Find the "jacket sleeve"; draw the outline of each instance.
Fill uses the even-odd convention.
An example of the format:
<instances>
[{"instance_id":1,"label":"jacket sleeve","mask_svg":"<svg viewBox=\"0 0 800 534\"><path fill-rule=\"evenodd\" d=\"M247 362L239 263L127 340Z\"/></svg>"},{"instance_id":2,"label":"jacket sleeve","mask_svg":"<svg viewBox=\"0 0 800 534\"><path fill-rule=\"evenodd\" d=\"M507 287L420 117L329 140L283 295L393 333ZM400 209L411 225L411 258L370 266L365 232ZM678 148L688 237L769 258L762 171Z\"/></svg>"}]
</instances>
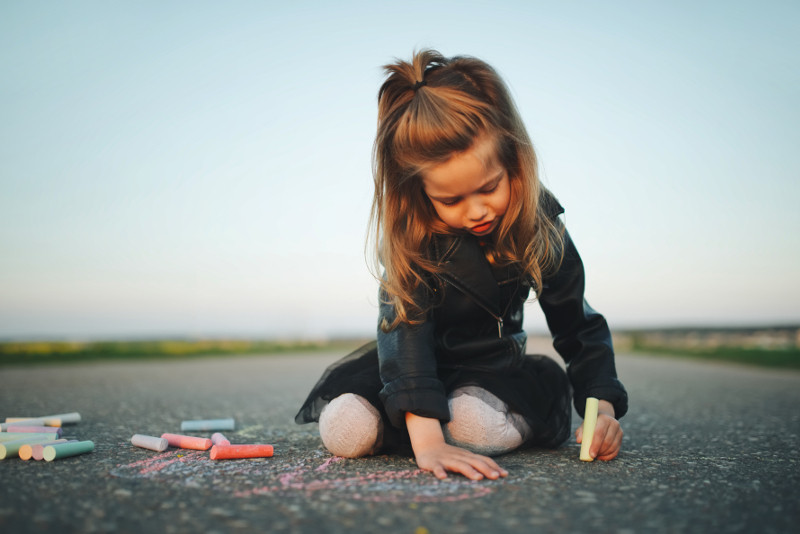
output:
<instances>
[{"instance_id":1,"label":"jacket sleeve","mask_svg":"<svg viewBox=\"0 0 800 534\"><path fill-rule=\"evenodd\" d=\"M573 388L573 401L576 409L583 418L587 396L609 401L614 407L616 418L621 418L628 410L628 398L625 388L618 379L610 330L604 317L589 306L584 297L585 275L582 261L569 234L564 232L564 257L559 270L553 275L545 279L539 300L553 338L554 347L567 363L567 373Z\"/></svg>"},{"instance_id":2,"label":"jacket sleeve","mask_svg":"<svg viewBox=\"0 0 800 534\"><path fill-rule=\"evenodd\" d=\"M380 375L384 387L379 394L392 424L399 428L405 428L405 413L410 412L420 416L434 418L444 421L449 421L449 410L443 384L438 377L435 350L434 325L431 318L420 324L412 325L401 323L390 332L383 332L380 325L384 318L390 323L395 319L395 311L393 305L387 303L385 295L381 293L381 299L377 340Z\"/></svg>"}]
</instances>

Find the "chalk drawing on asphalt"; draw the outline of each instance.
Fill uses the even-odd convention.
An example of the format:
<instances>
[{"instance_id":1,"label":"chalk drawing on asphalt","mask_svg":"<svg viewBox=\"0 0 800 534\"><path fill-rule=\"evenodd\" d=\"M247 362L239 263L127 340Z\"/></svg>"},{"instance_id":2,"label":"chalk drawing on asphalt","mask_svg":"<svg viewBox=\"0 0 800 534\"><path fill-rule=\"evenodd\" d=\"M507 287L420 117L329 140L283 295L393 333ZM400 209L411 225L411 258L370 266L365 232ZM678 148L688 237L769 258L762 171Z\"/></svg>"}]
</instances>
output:
<instances>
[{"instance_id":1,"label":"chalk drawing on asphalt","mask_svg":"<svg viewBox=\"0 0 800 534\"><path fill-rule=\"evenodd\" d=\"M418 469L394 469L365 471L353 465L359 461L333 457L321 450L305 452L302 458L277 456L266 459L230 460L218 461L210 460L207 451L171 450L158 454L150 454L144 459L112 468L111 473L113 477L142 479L197 488L210 487L239 498L315 498L368 501L373 502L452 502L483 497L492 494L503 481L471 481L455 474L442 481Z\"/></svg>"}]
</instances>

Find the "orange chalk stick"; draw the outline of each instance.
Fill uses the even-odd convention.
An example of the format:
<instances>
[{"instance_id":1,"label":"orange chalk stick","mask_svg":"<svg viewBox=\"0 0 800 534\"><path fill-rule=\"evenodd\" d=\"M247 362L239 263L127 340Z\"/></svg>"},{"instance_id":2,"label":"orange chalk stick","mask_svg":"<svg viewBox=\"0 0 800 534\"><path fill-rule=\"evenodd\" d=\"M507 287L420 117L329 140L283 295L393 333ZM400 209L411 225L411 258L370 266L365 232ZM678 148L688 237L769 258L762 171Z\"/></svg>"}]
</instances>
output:
<instances>
[{"instance_id":1,"label":"orange chalk stick","mask_svg":"<svg viewBox=\"0 0 800 534\"><path fill-rule=\"evenodd\" d=\"M166 439L170 446L184 449L203 450L207 450L212 447L212 441L207 438L203 438L181 435L167 433L163 433L160 438Z\"/></svg>"},{"instance_id":2,"label":"orange chalk stick","mask_svg":"<svg viewBox=\"0 0 800 534\"><path fill-rule=\"evenodd\" d=\"M210 457L213 460L230 459L259 458L272 457L274 450L273 445L257 444L250 444L248 445L215 445L211 448Z\"/></svg>"}]
</instances>

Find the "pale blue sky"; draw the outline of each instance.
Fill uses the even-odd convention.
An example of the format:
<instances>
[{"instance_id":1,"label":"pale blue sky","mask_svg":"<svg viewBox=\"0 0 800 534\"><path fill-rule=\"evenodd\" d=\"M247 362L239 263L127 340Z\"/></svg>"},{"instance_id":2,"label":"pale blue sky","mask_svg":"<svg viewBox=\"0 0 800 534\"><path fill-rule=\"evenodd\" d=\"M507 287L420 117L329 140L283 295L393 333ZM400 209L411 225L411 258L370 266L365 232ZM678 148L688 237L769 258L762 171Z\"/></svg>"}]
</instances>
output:
<instances>
[{"instance_id":1,"label":"pale blue sky","mask_svg":"<svg viewBox=\"0 0 800 534\"><path fill-rule=\"evenodd\" d=\"M371 191L371 149L381 65L423 47L477 56L496 66L511 87L541 158L543 180L567 207L566 221L588 267L587 298L615 327L800 323L800 194L797 149L800 144L800 3L787 2L502 2L108 2L2 2L0 14L0 338L192 335L307 336L374 333L377 289L365 263L364 242ZM545 329L539 306L533 303L526 318L529 330Z\"/></svg>"}]
</instances>

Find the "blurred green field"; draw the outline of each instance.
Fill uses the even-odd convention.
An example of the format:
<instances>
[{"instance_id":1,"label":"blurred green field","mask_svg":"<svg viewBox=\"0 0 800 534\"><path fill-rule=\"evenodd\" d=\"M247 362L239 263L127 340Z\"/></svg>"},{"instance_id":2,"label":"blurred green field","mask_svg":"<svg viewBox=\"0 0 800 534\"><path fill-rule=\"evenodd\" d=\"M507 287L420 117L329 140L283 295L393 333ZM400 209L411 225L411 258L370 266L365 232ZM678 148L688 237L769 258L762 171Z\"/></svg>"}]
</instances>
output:
<instances>
[{"instance_id":1,"label":"blurred green field","mask_svg":"<svg viewBox=\"0 0 800 534\"><path fill-rule=\"evenodd\" d=\"M330 350L341 351L343 355L351 349L357 346L359 342L350 340L316 342L296 341L243 340L145 340L141 341L111 341L89 342L56 341L0 342L0 365L26 365L114 360L160 359L182 359L231 355L260 355L326 351Z\"/></svg>"},{"instance_id":2,"label":"blurred green field","mask_svg":"<svg viewBox=\"0 0 800 534\"><path fill-rule=\"evenodd\" d=\"M308 352L335 351L344 355L361 344L365 340L344 340L317 342L306 341L238 340L209 339L204 340L172 340L113 341L84 342L56 341L0 342L0 366L5 366L116 360L159 359L181 359L243 355L263 355ZM721 361L762 367L800 369L800 349L793 347L754 348L725 345L713 347L690 347L670 342L655 342L646 336L626 335L615 340L618 351L636 355L667 356Z\"/></svg>"},{"instance_id":3,"label":"blurred green field","mask_svg":"<svg viewBox=\"0 0 800 534\"><path fill-rule=\"evenodd\" d=\"M680 347L648 343L634 339L626 351L639 355L668 356L727 362L754 366L776 368L800 369L800 349L796 348L768 348L770 349L725 346L696 348Z\"/></svg>"}]
</instances>

